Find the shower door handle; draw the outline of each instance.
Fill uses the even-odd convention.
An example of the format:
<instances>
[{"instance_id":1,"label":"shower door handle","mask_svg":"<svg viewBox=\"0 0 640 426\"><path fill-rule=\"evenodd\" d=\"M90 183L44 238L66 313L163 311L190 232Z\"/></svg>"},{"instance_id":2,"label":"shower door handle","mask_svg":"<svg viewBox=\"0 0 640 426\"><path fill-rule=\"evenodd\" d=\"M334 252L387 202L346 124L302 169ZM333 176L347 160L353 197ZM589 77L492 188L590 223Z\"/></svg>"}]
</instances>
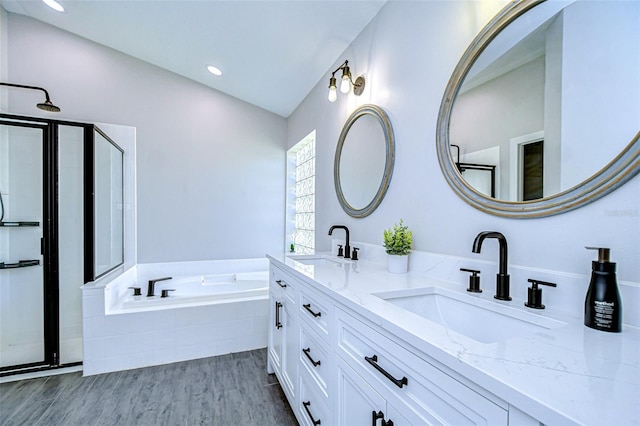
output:
<instances>
[{"instance_id":1,"label":"shower door handle","mask_svg":"<svg viewBox=\"0 0 640 426\"><path fill-rule=\"evenodd\" d=\"M41 255L44 255L45 253L45 241L43 236L40 240Z\"/></svg>"}]
</instances>

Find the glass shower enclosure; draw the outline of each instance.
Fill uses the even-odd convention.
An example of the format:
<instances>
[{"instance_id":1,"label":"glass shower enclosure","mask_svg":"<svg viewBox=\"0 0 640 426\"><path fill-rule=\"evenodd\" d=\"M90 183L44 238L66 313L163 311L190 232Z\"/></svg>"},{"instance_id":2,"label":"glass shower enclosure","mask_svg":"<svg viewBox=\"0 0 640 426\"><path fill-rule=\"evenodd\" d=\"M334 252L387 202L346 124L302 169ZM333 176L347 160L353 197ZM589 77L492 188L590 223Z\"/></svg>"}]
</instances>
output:
<instances>
[{"instance_id":1,"label":"glass shower enclosure","mask_svg":"<svg viewBox=\"0 0 640 426\"><path fill-rule=\"evenodd\" d=\"M81 285L122 264L122 150L94 125L57 121L0 114L0 376L17 373L80 364L82 360L82 312ZM117 241L105 265L95 243L102 243L103 237L95 238L96 228L103 229L107 226L109 239ZM105 177L104 166L105 162L110 166ZM101 261L96 263L96 251ZM96 187L99 199L95 199Z\"/></svg>"}]
</instances>

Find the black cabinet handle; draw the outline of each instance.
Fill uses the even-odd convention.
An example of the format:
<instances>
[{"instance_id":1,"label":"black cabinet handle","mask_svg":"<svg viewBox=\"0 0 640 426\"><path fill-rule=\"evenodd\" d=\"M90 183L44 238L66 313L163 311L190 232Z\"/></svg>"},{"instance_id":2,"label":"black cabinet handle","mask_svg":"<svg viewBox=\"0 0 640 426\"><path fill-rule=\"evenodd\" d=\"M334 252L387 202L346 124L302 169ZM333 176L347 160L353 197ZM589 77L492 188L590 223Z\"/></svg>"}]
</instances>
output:
<instances>
[{"instance_id":1,"label":"black cabinet handle","mask_svg":"<svg viewBox=\"0 0 640 426\"><path fill-rule=\"evenodd\" d=\"M392 420L385 421L384 418L384 413L381 411L375 412L377 411L372 411L372 426L376 426L377 425L377 421L378 419L382 419L381 425L384 426L393 426L394 424Z\"/></svg>"},{"instance_id":2,"label":"black cabinet handle","mask_svg":"<svg viewBox=\"0 0 640 426\"><path fill-rule=\"evenodd\" d=\"M286 281L285 283L283 280L276 280L276 282L280 287L285 288L287 287Z\"/></svg>"},{"instance_id":3,"label":"black cabinet handle","mask_svg":"<svg viewBox=\"0 0 640 426\"><path fill-rule=\"evenodd\" d=\"M378 360L377 355L374 354L371 358L366 356L363 358L370 364L378 371L381 373L388 379L401 389L404 385L408 385L408 380L406 377L402 377L402 379L396 379L379 365L377 363Z\"/></svg>"},{"instance_id":4,"label":"black cabinet handle","mask_svg":"<svg viewBox=\"0 0 640 426\"><path fill-rule=\"evenodd\" d=\"M311 308L311 304L304 304L303 307L310 313L315 317L319 317L321 316L321 312L314 312Z\"/></svg>"},{"instance_id":5,"label":"black cabinet handle","mask_svg":"<svg viewBox=\"0 0 640 426\"><path fill-rule=\"evenodd\" d=\"M302 349L303 352L312 364L315 367L321 365L321 361L320 360L316 361L310 356L309 351L310 353L310 348L305 348L307 349Z\"/></svg>"},{"instance_id":6,"label":"black cabinet handle","mask_svg":"<svg viewBox=\"0 0 640 426\"><path fill-rule=\"evenodd\" d=\"M384 413L381 411L376 412L375 410L373 411L372 412L372 426L377 426L377 420L383 418L384 418Z\"/></svg>"},{"instance_id":7,"label":"black cabinet handle","mask_svg":"<svg viewBox=\"0 0 640 426\"><path fill-rule=\"evenodd\" d=\"M32 266L36 266L40 264L40 260L20 260L16 263L9 263L1 262L0 265L0 269L11 269L27 267Z\"/></svg>"},{"instance_id":8,"label":"black cabinet handle","mask_svg":"<svg viewBox=\"0 0 640 426\"><path fill-rule=\"evenodd\" d=\"M283 328L282 327L282 325L280 321L279 311L283 304L277 301L275 303L275 325L277 329Z\"/></svg>"},{"instance_id":9,"label":"black cabinet handle","mask_svg":"<svg viewBox=\"0 0 640 426\"><path fill-rule=\"evenodd\" d=\"M307 402L303 402L303 406L308 416L312 422L313 425L320 425L321 423L321 419L315 420L309 409L310 403L311 405L310 401L305 401Z\"/></svg>"}]
</instances>

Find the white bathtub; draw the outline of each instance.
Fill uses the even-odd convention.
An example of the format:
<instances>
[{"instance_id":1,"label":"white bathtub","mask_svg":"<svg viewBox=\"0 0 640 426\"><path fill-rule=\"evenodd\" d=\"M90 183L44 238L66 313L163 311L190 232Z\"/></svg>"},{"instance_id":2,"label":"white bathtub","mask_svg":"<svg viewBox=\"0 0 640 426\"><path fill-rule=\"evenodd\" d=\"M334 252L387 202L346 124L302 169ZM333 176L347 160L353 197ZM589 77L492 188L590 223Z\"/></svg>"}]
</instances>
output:
<instances>
[{"instance_id":1,"label":"white bathtub","mask_svg":"<svg viewBox=\"0 0 640 426\"><path fill-rule=\"evenodd\" d=\"M84 375L90 375L175 362L267 347L268 309L268 262L266 258L248 259L138 264L128 270L94 283L83 286L83 311ZM148 280L173 276L171 280L156 282L154 291L157 296L146 298ZM162 289L176 289L167 298L161 298ZM130 287L140 287L142 296L134 297Z\"/></svg>"},{"instance_id":2,"label":"white bathtub","mask_svg":"<svg viewBox=\"0 0 640 426\"><path fill-rule=\"evenodd\" d=\"M207 304L224 303L233 303L237 301L268 299L269 276L267 271L256 272L217 274L178 277L174 277L170 280L160 281L155 284L155 296L151 297L146 296L148 281L139 282L134 286L141 288L142 296L134 296L131 289L122 302L120 308L127 311L136 310L153 310L187 306L199 306ZM164 298L160 296L163 289L171 289L168 296Z\"/></svg>"}]
</instances>

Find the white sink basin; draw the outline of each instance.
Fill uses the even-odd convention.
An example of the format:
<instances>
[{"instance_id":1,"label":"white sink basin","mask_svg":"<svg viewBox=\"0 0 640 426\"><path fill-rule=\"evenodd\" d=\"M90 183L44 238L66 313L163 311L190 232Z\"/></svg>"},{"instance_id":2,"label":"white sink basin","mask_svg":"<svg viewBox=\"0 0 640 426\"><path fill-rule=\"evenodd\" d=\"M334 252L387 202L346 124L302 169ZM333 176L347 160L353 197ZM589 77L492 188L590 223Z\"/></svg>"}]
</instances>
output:
<instances>
[{"instance_id":1,"label":"white sink basin","mask_svg":"<svg viewBox=\"0 0 640 426\"><path fill-rule=\"evenodd\" d=\"M316 265L337 264L341 264L346 263L344 259L324 254L314 254L304 255L292 255L286 256L289 258L306 265Z\"/></svg>"},{"instance_id":2,"label":"white sink basin","mask_svg":"<svg viewBox=\"0 0 640 426\"><path fill-rule=\"evenodd\" d=\"M427 287L414 289L393 291L373 294L375 296L415 314L437 323L451 330L481 343L493 343L519 336L523 336L564 326L566 323L511 307L462 293L438 287Z\"/></svg>"}]
</instances>

